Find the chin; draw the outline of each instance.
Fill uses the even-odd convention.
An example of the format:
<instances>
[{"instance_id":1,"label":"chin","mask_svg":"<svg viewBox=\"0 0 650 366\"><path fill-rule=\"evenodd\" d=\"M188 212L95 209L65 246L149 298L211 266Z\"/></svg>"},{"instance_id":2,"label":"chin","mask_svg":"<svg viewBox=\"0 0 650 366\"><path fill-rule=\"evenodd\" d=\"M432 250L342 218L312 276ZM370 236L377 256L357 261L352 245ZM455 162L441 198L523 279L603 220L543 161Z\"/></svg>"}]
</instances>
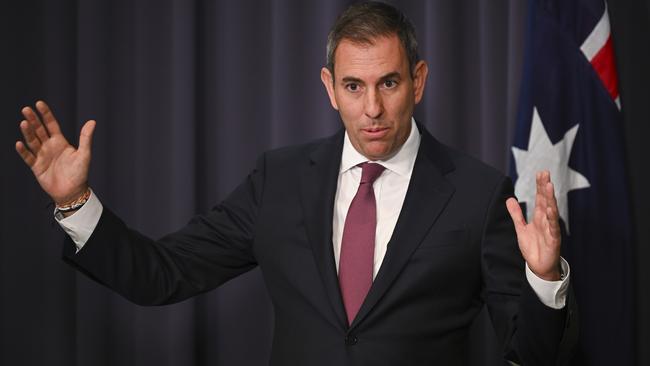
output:
<instances>
[{"instance_id":1,"label":"chin","mask_svg":"<svg viewBox=\"0 0 650 366\"><path fill-rule=\"evenodd\" d=\"M367 150L365 154L363 155L365 156L371 160L383 160L388 157L390 156L391 151L387 149L385 150Z\"/></svg>"}]
</instances>

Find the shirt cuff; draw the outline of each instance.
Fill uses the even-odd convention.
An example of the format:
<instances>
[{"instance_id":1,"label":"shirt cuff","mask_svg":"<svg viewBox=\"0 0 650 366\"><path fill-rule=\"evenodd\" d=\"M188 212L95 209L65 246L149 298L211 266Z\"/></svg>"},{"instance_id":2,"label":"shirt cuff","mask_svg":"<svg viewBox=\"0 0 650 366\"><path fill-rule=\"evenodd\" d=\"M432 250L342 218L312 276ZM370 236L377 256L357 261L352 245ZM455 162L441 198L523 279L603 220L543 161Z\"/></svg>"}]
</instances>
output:
<instances>
[{"instance_id":1,"label":"shirt cuff","mask_svg":"<svg viewBox=\"0 0 650 366\"><path fill-rule=\"evenodd\" d=\"M75 244L78 253L81 250L90 237L96 226L101 216L103 209L103 205L91 189L91 194L87 202L78 210L68 217L64 217L61 213L55 213L55 218L58 223Z\"/></svg>"},{"instance_id":2,"label":"shirt cuff","mask_svg":"<svg viewBox=\"0 0 650 366\"><path fill-rule=\"evenodd\" d=\"M560 257L561 269L564 275L562 279L558 281L548 281L540 278L531 271L527 263L525 267L526 277L533 290L543 304L554 309L561 309L565 306L569 282L570 272L570 268L567 261L564 258Z\"/></svg>"}]
</instances>

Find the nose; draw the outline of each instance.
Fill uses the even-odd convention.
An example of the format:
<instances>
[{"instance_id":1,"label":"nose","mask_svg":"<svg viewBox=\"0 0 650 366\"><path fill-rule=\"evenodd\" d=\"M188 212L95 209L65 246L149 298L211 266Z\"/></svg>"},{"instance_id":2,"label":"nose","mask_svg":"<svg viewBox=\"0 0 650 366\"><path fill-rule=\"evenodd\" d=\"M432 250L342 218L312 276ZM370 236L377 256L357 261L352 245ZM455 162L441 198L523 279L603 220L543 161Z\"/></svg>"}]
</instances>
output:
<instances>
[{"instance_id":1,"label":"nose","mask_svg":"<svg viewBox=\"0 0 650 366\"><path fill-rule=\"evenodd\" d=\"M369 89L365 96L364 111L367 117L374 119L378 118L382 115L383 111L383 104L380 93L374 89Z\"/></svg>"}]
</instances>

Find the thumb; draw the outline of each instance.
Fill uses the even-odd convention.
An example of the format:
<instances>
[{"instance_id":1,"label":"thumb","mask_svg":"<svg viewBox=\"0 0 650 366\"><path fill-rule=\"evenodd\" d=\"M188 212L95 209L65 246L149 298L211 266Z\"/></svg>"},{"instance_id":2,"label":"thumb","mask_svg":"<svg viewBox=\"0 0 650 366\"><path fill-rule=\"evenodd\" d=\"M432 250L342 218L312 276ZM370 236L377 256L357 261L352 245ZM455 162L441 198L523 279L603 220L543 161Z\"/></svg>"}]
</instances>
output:
<instances>
[{"instance_id":1,"label":"thumb","mask_svg":"<svg viewBox=\"0 0 650 366\"><path fill-rule=\"evenodd\" d=\"M81 130L79 140L79 150L89 153L91 149L92 145L92 138L96 125L96 120L88 120L84 125Z\"/></svg>"},{"instance_id":2,"label":"thumb","mask_svg":"<svg viewBox=\"0 0 650 366\"><path fill-rule=\"evenodd\" d=\"M526 221L518 201L514 197L509 197L506 202L507 209L515 226L515 229L518 233L526 225Z\"/></svg>"}]
</instances>

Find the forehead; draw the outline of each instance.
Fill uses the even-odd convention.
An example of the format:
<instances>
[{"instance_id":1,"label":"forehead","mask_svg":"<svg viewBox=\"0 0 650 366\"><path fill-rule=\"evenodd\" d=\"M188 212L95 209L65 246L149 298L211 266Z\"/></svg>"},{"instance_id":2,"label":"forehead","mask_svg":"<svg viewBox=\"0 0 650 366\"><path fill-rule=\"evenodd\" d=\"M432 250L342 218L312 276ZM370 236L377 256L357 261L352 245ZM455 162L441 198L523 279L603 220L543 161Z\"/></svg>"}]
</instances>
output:
<instances>
[{"instance_id":1,"label":"forehead","mask_svg":"<svg viewBox=\"0 0 650 366\"><path fill-rule=\"evenodd\" d=\"M391 35L374 38L372 44L365 44L357 43L347 39L343 39L339 44L335 52L334 73L336 78L353 77L361 79L369 78L394 72L403 73L408 72L408 60L404 49L397 35Z\"/></svg>"}]
</instances>

